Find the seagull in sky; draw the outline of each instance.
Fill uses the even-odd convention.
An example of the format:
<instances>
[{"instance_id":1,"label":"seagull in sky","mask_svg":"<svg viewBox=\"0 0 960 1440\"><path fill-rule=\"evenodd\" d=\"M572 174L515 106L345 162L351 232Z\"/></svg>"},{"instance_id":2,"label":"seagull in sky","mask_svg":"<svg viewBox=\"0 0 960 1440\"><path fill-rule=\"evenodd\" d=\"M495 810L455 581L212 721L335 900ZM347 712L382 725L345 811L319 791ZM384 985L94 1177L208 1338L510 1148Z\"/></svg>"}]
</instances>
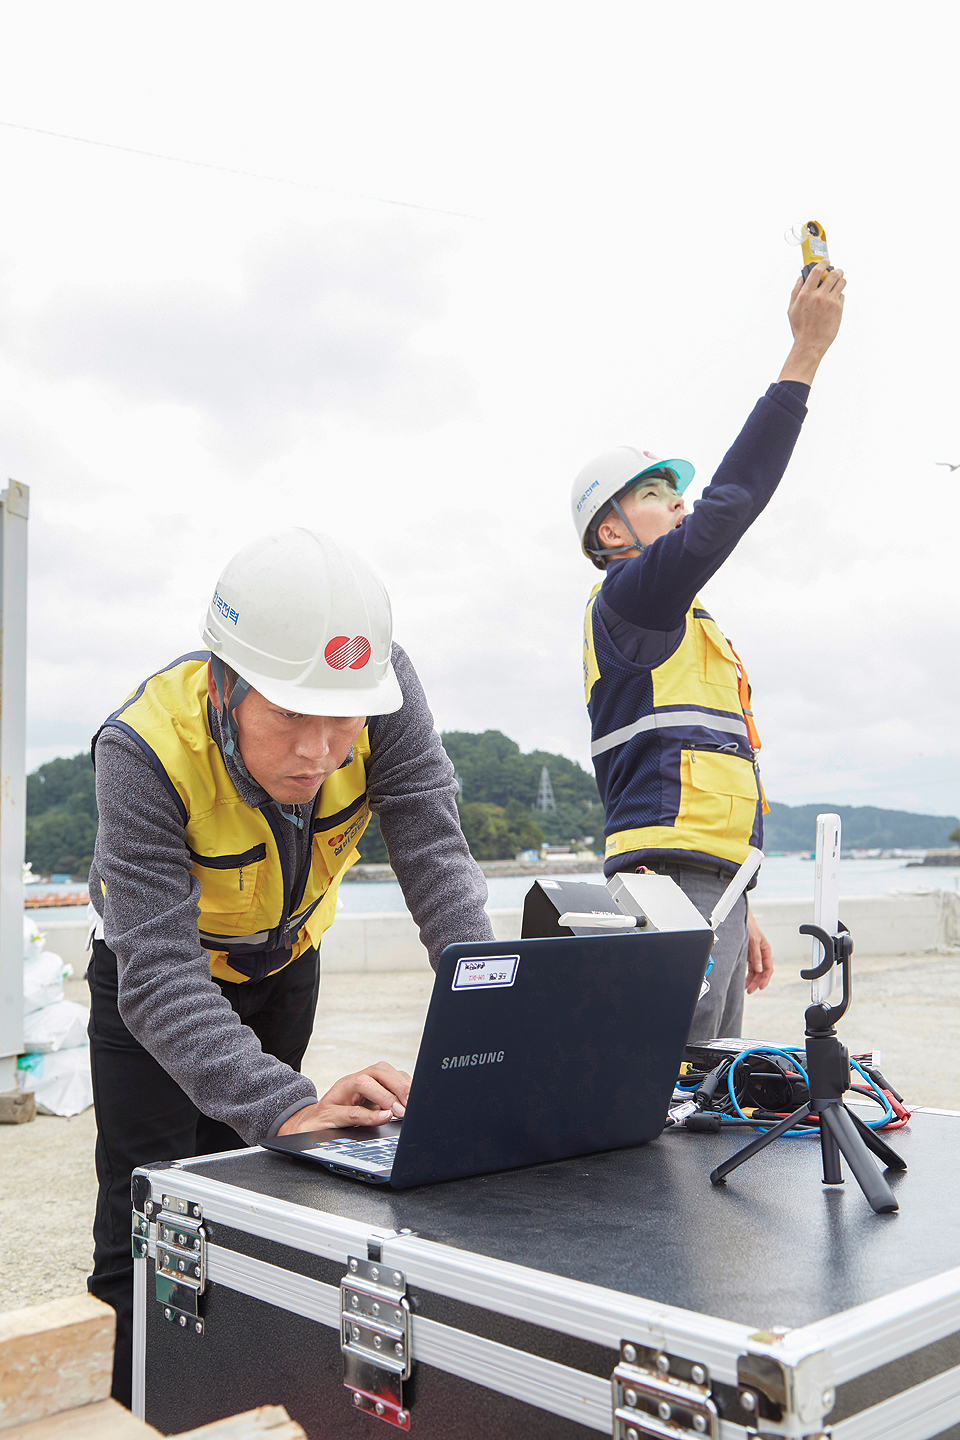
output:
<instances>
[{"instance_id":1,"label":"seagull in sky","mask_svg":"<svg viewBox=\"0 0 960 1440\"><path fill-rule=\"evenodd\" d=\"M936 462L934 463L940 466L945 466L953 472L960 468L960 463L956 464L952 464L949 462Z\"/></svg>"}]
</instances>

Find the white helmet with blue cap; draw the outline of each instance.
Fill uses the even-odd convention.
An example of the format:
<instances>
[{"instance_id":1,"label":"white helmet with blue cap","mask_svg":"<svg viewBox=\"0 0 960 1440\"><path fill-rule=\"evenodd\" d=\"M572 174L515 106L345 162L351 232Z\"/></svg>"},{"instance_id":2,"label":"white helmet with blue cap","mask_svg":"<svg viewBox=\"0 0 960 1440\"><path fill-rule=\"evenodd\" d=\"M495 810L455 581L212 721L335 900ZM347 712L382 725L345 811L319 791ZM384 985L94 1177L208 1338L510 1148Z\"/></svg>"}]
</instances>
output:
<instances>
[{"instance_id":1,"label":"white helmet with blue cap","mask_svg":"<svg viewBox=\"0 0 960 1440\"><path fill-rule=\"evenodd\" d=\"M619 500L644 475L651 471L667 470L673 476L677 493L682 494L696 474L693 465L682 459L660 459L650 451L631 446L620 446L603 453L584 466L575 479L571 499L573 521L584 553L599 568L604 569L608 559L634 546L606 549L598 544L595 529L609 509L613 508L634 534L619 505Z\"/></svg>"}]
</instances>

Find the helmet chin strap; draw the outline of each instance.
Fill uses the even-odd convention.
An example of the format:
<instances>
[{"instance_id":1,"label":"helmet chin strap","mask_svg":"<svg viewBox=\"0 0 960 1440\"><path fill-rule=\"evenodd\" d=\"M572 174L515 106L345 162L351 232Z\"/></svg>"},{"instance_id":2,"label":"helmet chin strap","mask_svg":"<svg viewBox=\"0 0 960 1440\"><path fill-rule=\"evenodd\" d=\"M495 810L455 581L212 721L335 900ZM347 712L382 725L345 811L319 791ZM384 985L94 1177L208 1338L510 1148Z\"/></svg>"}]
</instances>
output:
<instances>
[{"instance_id":1,"label":"helmet chin strap","mask_svg":"<svg viewBox=\"0 0 960 1440\"><path fill-rule=\"evenodd\" d=\"M247 769L238 746L238 731L233 713L251 689L247 681L239 676L230 691L229 699L226 698L226 674L223 661L211 652L211 669L215 687L220 703L221 722L224 734L224 754L230 758L242 776L253 784L258 783ZM283 817L302 830L304 823L298 807L284 805L275 800L271 800Z\"/></svg>"},{"instance_id":2,"label":"helmet chin strap","mask_svg":"<svg viewBox=\"0 0 960 1440\"><path fill-rule=\"evenodd\" d=\"M591 552L598 558L606 559L625 554L634 549L641 551L645 548L644 544L640 541L622 508L619 501L615 499L612 503L612 507L632 538L632 544L628 544L617 547L604 548Z\"/></svg>"},{"instance_id":3,"label":"helmet chin strap","mask_svg":"<svg viewBox=\"0 0 960 1440\"><path fill-rule=\"evenodd\" d=\"M252 780L244 764L238 746L238 732L233 713L250 689L248 682L238 675L227 699L227 680L224 663L217 655L211 653L211 669L215 687L220 703L220 712L225 739L224 753L231 758L245 778Z\"/></svg>"}]
</instances>

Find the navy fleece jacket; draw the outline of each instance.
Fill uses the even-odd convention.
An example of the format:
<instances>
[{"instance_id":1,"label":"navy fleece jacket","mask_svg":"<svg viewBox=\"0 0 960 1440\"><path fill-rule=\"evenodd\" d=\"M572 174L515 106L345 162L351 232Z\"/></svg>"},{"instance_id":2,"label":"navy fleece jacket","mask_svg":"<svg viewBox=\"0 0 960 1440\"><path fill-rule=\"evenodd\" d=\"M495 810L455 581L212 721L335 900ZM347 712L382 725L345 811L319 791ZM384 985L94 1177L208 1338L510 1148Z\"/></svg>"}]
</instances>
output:
<instances>
[{"instance_id":1,"label":"navy fleece jacket","mask_svg":"<svg viewBox=\"0 0 960 1440\"><path fill-rule=\"evenodd\" d=\"M653 668L665 662L674 653L684 638L686 614L699 590L730 556L740 539L771 499L789 462L804 419L810 386L794 381L773 384L760 399L699 500L681 526L660 537L630 560L611 561L596 602L594 623L603 625L615 649L630 664ZM634 869L644 861L644 851L608 858L604 873ZM597 776L604 804L604 765ZM719 867L733 871L737 867L718 860Z\"/></svg>"}]
</instances>

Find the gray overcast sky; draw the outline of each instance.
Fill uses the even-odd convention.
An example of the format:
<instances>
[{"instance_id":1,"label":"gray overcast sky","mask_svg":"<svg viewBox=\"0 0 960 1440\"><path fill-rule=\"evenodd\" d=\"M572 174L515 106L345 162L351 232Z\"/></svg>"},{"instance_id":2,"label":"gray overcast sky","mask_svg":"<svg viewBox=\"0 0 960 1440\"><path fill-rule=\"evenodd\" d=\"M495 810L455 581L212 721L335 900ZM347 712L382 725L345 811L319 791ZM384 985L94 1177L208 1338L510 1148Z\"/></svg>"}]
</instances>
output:
<instances>
[{"instance_id":1,"label":"gray overcast sky","mask_svg":"<svg viewBox=\"0 0 960 1440\"><path fill-rule=\"evenodd\" d=\"M222 562L256 533L297 523L331 531L370 556L394 597L397 635L420 669L441 728L501 728L520 742L590 760L580 675L580 615L596 574L578 554L567 507L573 475L597 451L624 441L691 459L705 482L789 349L785 304L799 265L782 232L797 219L820 218L849 281L844 328L817 379L804 432L781 490L704 597L751 671L769 797L960 813L956 562L960 484L958 415L956 7L931 3L898 24L893 7L849 0L821 13L763 3L493 5L284 3L56 4L1 4L0 149L5 220L0 242L0 452L5 472L31 485L29 763L75 751L140 678L197 643L197 622ZM10 126L34 127L276 177L260 180L54 139Z\"/></svg>"}]
</instances>

